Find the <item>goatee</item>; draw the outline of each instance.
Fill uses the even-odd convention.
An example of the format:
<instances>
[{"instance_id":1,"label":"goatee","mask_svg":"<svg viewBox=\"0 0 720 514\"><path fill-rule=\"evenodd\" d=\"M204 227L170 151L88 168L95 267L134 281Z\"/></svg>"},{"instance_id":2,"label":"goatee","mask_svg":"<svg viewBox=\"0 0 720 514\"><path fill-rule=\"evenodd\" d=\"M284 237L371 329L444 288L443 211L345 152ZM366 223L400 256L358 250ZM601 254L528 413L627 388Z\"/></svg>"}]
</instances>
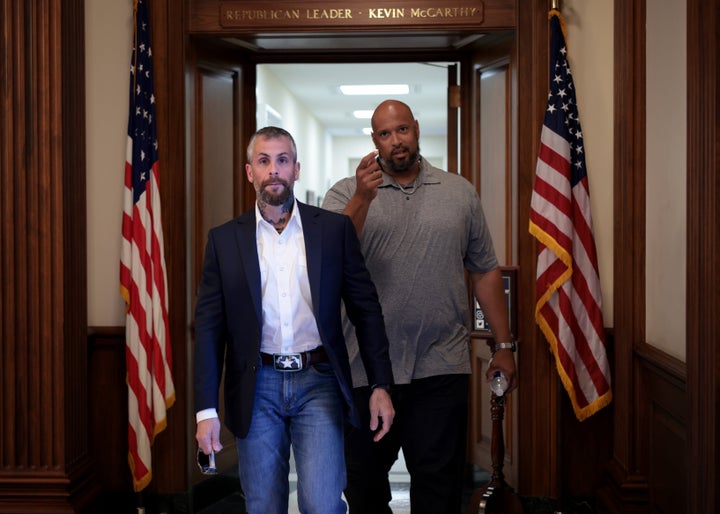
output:
<instances>
[{"instance_id":1,"label":"goatee","mask_svg":"<svg viewBox=\"0 0 720 514\"><path fill-rule=\"evenodd\" d=\"M414 151L410 151L408 148L404 147L401 149L407 153L407 157L399 161L393 159L391 154L389 160L380 156L380 163L385 170L395 174L401 175L411 170L418 161L420 157L420 152L419 147Z\"/></svg>"},{"instance_id":2,"label":"goatee","mask_svg":"<svg viewBox=\"0 0 720 514\"><path fill-rule=\"evenodd\" d=\"M276 179L264 182L258 192L260 201L268 205L275 206L280 206L286 203L292 193L292 189L287 181L280 179ZM271 192L269 188L277 187L278 185L282 185L281 191L278 193Z\"/></svg>"}]
</instances>

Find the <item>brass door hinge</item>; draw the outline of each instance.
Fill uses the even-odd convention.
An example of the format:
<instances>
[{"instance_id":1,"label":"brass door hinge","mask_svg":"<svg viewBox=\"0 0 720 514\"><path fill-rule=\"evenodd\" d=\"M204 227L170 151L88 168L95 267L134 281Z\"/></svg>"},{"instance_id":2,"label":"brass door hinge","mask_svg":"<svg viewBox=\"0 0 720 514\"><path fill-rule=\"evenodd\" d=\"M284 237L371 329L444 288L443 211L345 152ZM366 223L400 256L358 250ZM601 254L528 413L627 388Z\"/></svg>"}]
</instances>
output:
<instances>
[{"instance_id":1,"label":"brass door hinge","mask_svg":"<svg viewBox=\"0 0 720 514\"><path fill-rule=\"evenodd\" d=\"M450 85L448 88L448 104L449 108L460 108L461 103L460 98L461 100L461 89L459 85Z\"/></svg>"}]
</instances>

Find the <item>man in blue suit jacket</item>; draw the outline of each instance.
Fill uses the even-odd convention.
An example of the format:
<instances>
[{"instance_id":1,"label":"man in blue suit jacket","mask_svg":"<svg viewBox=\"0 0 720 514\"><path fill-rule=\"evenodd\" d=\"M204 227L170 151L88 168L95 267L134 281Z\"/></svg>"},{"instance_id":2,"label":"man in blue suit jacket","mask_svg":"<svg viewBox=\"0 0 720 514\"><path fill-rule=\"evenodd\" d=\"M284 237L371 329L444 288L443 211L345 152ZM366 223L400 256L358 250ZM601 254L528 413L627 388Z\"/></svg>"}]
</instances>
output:
<instances>
[{"instance_id":1,"label":"man in blue suit jacket","mask_svg":"<svg viewBox=\"0 0 720 514\"><path fill-rule=\"evenodd\" d=\"M377 441L387 433L395 416L388 389L393 380L383 315L350 218L295 201L292 189L300 170L295 142L289 132L269 126L255 133L248 146L247 177L256 189L257 200L255 208L209 232L195 314L194 388L198 446L205 455L219 450L218 390L224 367L225 387L225 424L237 438L239 476L246 496L246 507L251 514L287 512L289 456L292 445L298 476L298 501L301 512L336 514L347 512L341 494L346 484L343 445L344 420L359 425L348 356L342 329L341 302L356 328L369 383L375 386L370 399L371 426Z\"/></svg>"}]
</instances>

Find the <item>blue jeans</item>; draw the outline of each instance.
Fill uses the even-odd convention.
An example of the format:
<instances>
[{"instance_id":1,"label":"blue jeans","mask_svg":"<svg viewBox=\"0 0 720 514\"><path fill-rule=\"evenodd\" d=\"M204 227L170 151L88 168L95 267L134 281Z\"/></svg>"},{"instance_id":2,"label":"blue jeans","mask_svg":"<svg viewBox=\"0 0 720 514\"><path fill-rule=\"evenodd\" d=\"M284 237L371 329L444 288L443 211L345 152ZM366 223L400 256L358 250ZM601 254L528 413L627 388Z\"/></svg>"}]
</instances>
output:
<instances>
[{"instance_id":1,"label":"blue jeans","mask_svg":"<svg viewBox=\"0 0 720 514\"><path fill-rule=\"evenodd\" d=\"M329 363L321 363L299 372L281 372L268 365L259 366L250 431L246 438L237 438L239 479L246 496L246 509L251 514L279 514L288 512L290 449L292 445L298 480L298 505L302 514L346 514L346 505L341 496L346 483L346 476L343 446L343 409L341 395L334 372Z\"/></svg>"}]
</instances>

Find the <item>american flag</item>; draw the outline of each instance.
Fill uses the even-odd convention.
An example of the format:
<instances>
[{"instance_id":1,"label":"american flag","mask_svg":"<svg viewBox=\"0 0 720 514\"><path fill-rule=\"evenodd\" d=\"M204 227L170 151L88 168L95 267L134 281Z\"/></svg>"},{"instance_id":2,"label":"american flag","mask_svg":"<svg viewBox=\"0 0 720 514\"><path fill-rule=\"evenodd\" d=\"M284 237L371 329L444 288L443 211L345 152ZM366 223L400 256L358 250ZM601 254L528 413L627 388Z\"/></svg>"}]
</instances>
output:
<instances>
[{"instance_id":1,"label":"american flag","mask_svg":"<svg viewBox=\"0 0 720 514\"><path fill-rule=\"evenodd\" d=\"M535 318L552 349L561 380L569 395L576 417L582 421L610 403L612 398L611 378L607 356L601 306L601 293L596 250L593 234L587 173L584 154L584 144L575 93L559 11L553 10L550 14L551 31L549 96L542 129L530 213L530 232L538 241Z\"/></svg>"},{"instance_id":2,"label":"american flag","mask_svg":"<svg viewBox=\"0 0 720 514\"><path fill-rule=\"evenodd\" d=\"M135 491L142 491L152 479L151 448L155 436L166 428L166 411L176 401L171 369L171 348L169 340L166 275L159 189L159 172L155 115L155 98L153 92L152 57L147 6L147 0L135 0L135 25L130 74L130 97L125 172L124 209L122 223L122 244L120 268L120 292L126 303L126 355L128 394L128 427L129 461Z\"/></svg>"}]
</instances>

